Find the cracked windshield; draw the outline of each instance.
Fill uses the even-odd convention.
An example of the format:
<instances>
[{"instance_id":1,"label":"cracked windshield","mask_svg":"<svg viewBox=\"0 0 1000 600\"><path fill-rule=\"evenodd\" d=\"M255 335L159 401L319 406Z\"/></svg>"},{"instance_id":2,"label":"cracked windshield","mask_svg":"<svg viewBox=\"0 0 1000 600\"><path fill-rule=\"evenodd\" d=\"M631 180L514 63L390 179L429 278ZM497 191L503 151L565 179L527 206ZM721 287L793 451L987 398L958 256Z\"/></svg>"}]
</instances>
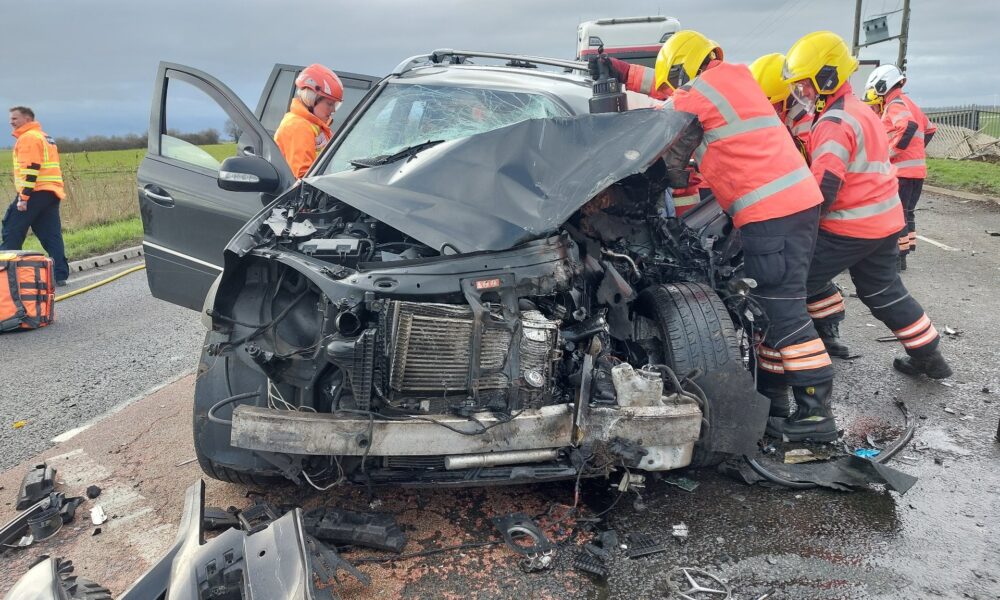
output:
<instances>
[{"instance_id":1,"label":"cracked windshield","mask_svg":"<svg viewBox=\"0 0 1000 600\"><path fill-rule=\"evenodd\" d=\"M335 173L352 168L349 161L391 154L409 146L432 140L452 140L493 130L529 119L567 116L568 112L548 97L539 94L446 86L400 85L390 84L354 127L337 150L325 173Z\"/></svg>"}]
</instances>

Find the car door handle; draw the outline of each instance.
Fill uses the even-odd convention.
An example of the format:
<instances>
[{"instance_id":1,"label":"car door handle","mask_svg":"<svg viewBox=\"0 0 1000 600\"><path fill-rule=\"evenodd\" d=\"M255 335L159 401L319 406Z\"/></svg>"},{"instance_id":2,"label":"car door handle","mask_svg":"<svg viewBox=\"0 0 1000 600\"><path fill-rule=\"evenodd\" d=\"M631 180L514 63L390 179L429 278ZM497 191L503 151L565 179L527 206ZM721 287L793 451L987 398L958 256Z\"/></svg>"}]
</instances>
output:
<instances>
[{"instance_id":1,"label":"car door handle","mask_svg":"<svg viewBox=\"0 0 1000 600\"><path fill-rule=\"evenodd\" d=\"M143 188L143 193L148 199L156 204L166 207L173 207L175 203L172 197L166 192L159 187L150 185Z\"/></svg>"}]
</instances>

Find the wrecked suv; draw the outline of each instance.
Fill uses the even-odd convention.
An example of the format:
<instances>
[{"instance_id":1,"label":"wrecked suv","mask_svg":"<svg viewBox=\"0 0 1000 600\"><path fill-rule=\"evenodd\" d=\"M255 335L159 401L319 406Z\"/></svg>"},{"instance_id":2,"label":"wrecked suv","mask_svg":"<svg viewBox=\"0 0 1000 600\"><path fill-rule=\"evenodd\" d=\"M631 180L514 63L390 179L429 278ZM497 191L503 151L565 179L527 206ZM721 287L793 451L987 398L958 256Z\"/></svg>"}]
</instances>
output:
<instances>
[{"instance_id":1,"label":"wrecked suv","mask_svg":"<svg viewBox=\"0 0 1000 600\"><path fill-rule=\"evenodd\" d=\"M197 375L193 420L195 449L203 471L217 479L250 483L285 478L323 489L337 483L453 485L507 484L595 476L620 468L665 471L750 451L763 432L768 405L755 391L737 332L741 309L728 310L722 298L739 297L740 243L726 215L710 200L678 220L665 213L664 191L682 172L702 133L694 117L668 109L589 115L592 86L583 63L508 55L439 51L407 60L382 80L342 73L354 108L306 176L296 183L270 137L290 94L296 67L276 67L255 113L212 77L180 65L162 64L154 96L149 149L138 175L150 289L158 297L203 311L209 327ZM234 158L195 165L183 159L202 151L169 133L166 92L179 80L216 101L241 130Z\"/></svg>"}]
</instances>

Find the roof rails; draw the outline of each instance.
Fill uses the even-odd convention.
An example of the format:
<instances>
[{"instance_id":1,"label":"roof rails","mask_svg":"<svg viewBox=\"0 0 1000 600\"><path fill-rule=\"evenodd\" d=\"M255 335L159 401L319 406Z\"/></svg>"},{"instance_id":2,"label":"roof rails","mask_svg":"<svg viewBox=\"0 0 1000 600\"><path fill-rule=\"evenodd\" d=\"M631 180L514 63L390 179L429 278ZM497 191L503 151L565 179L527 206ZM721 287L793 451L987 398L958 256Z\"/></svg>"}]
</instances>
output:
<instances>
[{"instance_id":1,"label":"roof rails","mask_svg":"<svg viewBox=\"0 0 1000 600\"><path fill-rule=\"evenodd\" d=\"M588 72L588 63L579 61L529 56L515 54L469 51L463 51L448 49L438 49L429 54L417 55L403 61L393 70L392 75L398 76L419 66L430 64L464 64L466 58L484 58L504 60L508 61L507 66L518 67L537 67L537 65L545 65L557 67L569 70Z\"/></svg>"}]
</instances>

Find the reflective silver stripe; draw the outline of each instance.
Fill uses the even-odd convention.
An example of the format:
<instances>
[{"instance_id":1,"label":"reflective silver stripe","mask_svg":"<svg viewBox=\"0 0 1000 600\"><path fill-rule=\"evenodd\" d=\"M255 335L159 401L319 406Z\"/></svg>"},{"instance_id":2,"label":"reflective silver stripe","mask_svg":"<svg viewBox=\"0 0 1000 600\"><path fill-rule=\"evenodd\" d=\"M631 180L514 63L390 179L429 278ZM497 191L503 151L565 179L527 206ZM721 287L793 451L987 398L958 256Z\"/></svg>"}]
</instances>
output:
<instances>
[{"instance_id":1,"label":"reflective silver stripe","mask_svg":"<svg viewBox=\"0 0 1000 600\"><path fill-rule=\"evenodd\" d=\"M798 125L794 126L791 130L793 134L798 135L809 131L812 125L808 122L803 122Z\"/></svg>"},{"instance_id":2,"label":"reflective silver stripe","mask_svg":"<svg viewBox=\"0 0 1000 600\"><path fill-rule=\"evenodd\" d=\"M787 189L801 182L812 178L813 176L810 170L804 165L791 172L759 187L735 200L729 208L729 213L735 217L739 212L756 203L764 199Z\"/></svg>"},{"instance_id":3,"label":"reflective silver stripe","mask_svg":"<svg viewBox=\"0 0 1000 600\"><path fill-rule=\"evenodd\" d=\"M826 154L832 154L843 161L846 165L850 159L850 153L848 149L840 143L831 139L817 147L813 154L812 159L815 160Z\"/></svg>"},{"instance_id":4,"label":"reflective silver stripe","mask_svg":"<svg viewBox=\"0 0 1000 600\"><path fill-rule=\"evenodd\" d=\"M823 113L820 118L820 122L825 118L838 117L851 126L855 134L855 141L857 149L856 157L847 164L847 173L870 173L889 174L893 171L889 162L867 161L865 140L861 124L844 109L832 109Z\"/></svg>"},{"instance_id":5,"label":"reflective silver stripe","mask_svg":"<svg viewBox=\"0 0 1000 600\"><path fill-rule=\"evenodd\" d=\"M725 97L701 77L698 77L692 84L692 88L703 94L715 107L720 113L727 123L733 123L740 120L738 114Z\"/></svg>"},{"instance_id":6,"label":"reflective silver stripe","mask_svg":"<svg viewBox=\"0 0 1000 600\"><path fill-rule=\"evenodd\" d=\"M675 196L673 200L675 207L693 206L700 202L700 194L692 194L694 195L679 196Z\"/></svg>"},{"instance_id":7,"label":"reflective silver stripe","mask_svg":"<svg viewBox=\"0 0 1000 600\"><path fill-rule=\"evenodd\" d=\"M189 255L181 253L166 247L146 241L143 241L143 246L147 246L156 250L176 256L203 266L211 268L220 271L224 268L205 261Z\"/></svg>"},{"instance_id":8,"label":"reflective silver stripe","mask_svg":"<svg viewBox=\"0 0 1000 600\"><path fill-rule=\"evenodd\" d=\"M892 173L892 164L887 161L882 162L868 161L852 161L847 168L847 173L866 174L874 173L887 175Z\"/></svg>"},{"instance_id":9,"label":"reflective silver stripe","mask_svg":"<svg viewBox=\"0 0 1000 600\"><path fill-rule=\"evenodd\" d=\"M743 120L739 120L717 128L705 132L704 137L706 141L710 143L749 132L764 129L771 127L783 127L783 125L776 115L765 115L767 116L754 117Z\"/></svg>"},{"instance_id":10,"label":"reflective silver stripe","mask_svg":"<svg viewBox=\"0 0 1000 600\"><path fill-rule=\"evenodd\" d=\"M822 218L825 220L850 220L866 218L887 212L893 209L896 205L900 204L899 196L894 194L892 197L877 203L853 208L834 211L825 214Z\"/></svg>"},{"instance_id":11,"label":"reflective silver stripe","mask_svg":"<svg viewBox=\"0 0 1000 600\"><path fill-rule=\"evenodd\" d=\"M923 167L927 165L924 159L913 159L894 163L897 169L903 168L914 167Z\"/></svg>"},{"instance_id":12,"label":"reflective silver stripe","mask_svg":"<svg viewBox=\"0 0 1000 600\"><path fill-rule=\"evenodd\" d=\"M654 90L655 70L644 66L642 80L640 86L640 92L647 94L651 94Z\"/></svg>"},{"instance_id":13,"label":"reflective silver stripe","mask_svg":"<svg viewBox=\"0 0 1000 600\"><path fill-rule=\"evenodd\" d=\"M702 141L696 149L694 153L695 162L700 165L707 150L708 146L708 142L704 137Z\"/></svg>"}]
</instances>

